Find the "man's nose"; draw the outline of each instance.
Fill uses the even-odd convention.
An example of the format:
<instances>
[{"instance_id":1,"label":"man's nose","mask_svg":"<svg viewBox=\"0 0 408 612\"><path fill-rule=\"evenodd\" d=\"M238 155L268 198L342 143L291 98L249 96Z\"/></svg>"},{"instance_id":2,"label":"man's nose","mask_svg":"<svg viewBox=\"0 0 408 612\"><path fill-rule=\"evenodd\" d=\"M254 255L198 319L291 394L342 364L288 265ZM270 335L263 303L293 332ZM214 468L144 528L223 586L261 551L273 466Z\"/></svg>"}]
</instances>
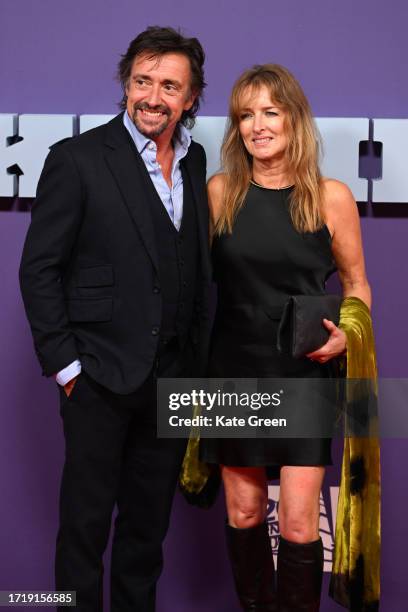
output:
<instances>
[{"instance_id":1,"label":"man's nose","mask_svg":"<svg viewBox=\"0 0 408 612\"><path fill-rule=\"evenodd\" d=\"M153 107L159 105L161 102L161 93L160 86L158 83L157 85L153 85L146 100L152 108Z\"/></svg>"}]
</instances>

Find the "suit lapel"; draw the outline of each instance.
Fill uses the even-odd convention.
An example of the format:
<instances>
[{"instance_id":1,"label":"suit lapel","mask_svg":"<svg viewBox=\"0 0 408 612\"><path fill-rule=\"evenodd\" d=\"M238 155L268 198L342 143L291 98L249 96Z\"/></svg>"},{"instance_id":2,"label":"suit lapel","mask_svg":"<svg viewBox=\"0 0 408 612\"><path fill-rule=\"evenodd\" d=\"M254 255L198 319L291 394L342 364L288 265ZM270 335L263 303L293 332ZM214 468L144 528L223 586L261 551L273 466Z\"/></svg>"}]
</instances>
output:
<instances>
[{"instance_id":1,"label":"suit lapel","mask_svg":"<svg viewBox=\"0 0 408 612\"><path fill-rule=\"evenodd\" d=\"M107 134L105 142L106 150L105 158L120 191L142 241L157 272L159 272L158 255L156 245L156 240L150 208L152 198L158 197L144 163L123 123L123 114L121 113L107 125ZM193 193L193 198L197 213L197 217L202 266L205 277L210 278L211 272L208 241L208 207L206 198L205 183L197 169L191 150L181 162L182 166L182 173L187 172L189 177Z\"/></svg>"},{"instance_id":2,"label":"suit lapel","mask_svg":"<svg viewBox=\"0 0 408 612\"><path fill-rule=\"evenodd\" d=\"M157 272L159 271L157 250L154 229L149 207L152 195L151 191L152 185L143 161L123 123L122 113L107 125L108 131L105 144L106 148L105 158L119 189L144 245Z\"/></svg>"}]
</instances>

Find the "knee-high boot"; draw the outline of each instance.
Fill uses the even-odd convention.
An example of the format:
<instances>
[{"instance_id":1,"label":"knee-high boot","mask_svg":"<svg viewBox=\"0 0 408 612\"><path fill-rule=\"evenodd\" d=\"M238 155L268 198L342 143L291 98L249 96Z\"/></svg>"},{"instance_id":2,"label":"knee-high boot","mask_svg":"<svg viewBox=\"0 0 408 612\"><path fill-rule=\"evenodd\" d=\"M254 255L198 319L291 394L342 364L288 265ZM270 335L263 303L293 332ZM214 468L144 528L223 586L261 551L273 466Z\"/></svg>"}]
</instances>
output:
<instances>
[{"instance_id":1,"label":"knee-high boot","mask_svg":"<svg viewBox=\"0 0 408 612\"><path fill-rule=\"evenodd\" d=\"M254 527L239 529L226 525L226 534L227 546L237 593L242 607L247 612L277 612L274 564L267 523L263 523Z\"/></svg>"},{"instance_id":2,"label":"knee-high boot","mask_svg":"<svg viewBox=\"0 0 408 612\"><path fill-rule=\"evenodd\" d=\"M321 538L311 543L301 544L290 542L281 537L279 547L277 569L277 584L279 612L319 612L323 568L323 547Z\"/></svg>"}]
</instances>

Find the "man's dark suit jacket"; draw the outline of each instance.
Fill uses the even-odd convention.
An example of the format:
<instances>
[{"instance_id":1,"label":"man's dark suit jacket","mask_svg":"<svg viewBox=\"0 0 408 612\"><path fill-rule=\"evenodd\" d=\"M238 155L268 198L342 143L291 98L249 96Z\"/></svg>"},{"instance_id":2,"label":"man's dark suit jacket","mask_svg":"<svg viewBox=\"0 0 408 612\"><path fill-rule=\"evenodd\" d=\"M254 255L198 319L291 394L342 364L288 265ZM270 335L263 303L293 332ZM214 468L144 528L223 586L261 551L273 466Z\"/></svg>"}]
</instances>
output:
<instances>
[{"instance_id":1,"label":"man's dark suit jacket","mask_svg":"<svg viewBox=\"0 0 408 612\"><path fill-rule=\"evenodd\" d=\"M20 268L20 279L23 297L34 340L35 349L45 375L55 374L76 359L80 359L84 370L95 380L116 393L123 394L136 390L147 377L153 366L158 343L162 304L158 258L153 224L150 213L152 184L144 163L123 123L121 114L108 123L53 147L47 158L39 183ZM207 332L207 299L210 280L210 263L208 249L208 209L206 197L206 162L204 150L199 144L192 142L187 155L181 162L191 181L197 214L201 258L194 316L189 335L202 359L205 352Z\"/></svg>"}]
</instances>

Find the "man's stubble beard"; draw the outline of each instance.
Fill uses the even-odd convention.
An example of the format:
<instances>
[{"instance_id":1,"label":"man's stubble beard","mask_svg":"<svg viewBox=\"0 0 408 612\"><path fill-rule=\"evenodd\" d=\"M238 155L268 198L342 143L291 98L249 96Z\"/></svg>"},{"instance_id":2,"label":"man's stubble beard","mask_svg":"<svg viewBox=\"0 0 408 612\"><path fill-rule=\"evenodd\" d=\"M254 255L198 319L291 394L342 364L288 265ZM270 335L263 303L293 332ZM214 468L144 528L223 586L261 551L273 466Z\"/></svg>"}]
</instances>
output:
<instances>
[{"instance_id":1,"label":"man's stubble beard","mask_svg":"<svg viewBox=\"0 0 408 612\"><path fill-rule=\"evenodd\" d=\"M167 128L169 124L170 120L170 110L166 107L163 106L156 109L156 110L160 111L165 113L166 118L164 122L155 129L153 128L146 128L144 124L139 120L137 112L139 110L149 109L154 111L155 109L150 107L144 103L135 105L133 109L132 120L139 132L148 138L160 136Z\"/></svg>"}]
</instances>

